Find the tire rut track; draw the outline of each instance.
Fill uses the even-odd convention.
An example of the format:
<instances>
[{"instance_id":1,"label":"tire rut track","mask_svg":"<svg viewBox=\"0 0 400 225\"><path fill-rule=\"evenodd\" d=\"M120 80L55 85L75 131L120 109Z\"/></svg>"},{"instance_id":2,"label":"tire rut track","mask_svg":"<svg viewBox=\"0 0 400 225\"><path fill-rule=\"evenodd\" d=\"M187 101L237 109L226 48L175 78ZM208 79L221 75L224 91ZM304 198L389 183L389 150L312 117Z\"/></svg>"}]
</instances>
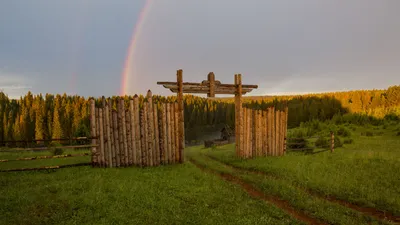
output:
<instances>
[{"instance_id":1,"label":"tire rut track","mask_svg":"<svg viewBox=\"0 0 400 225\"><path fill-rule=\"evenodd\" d=\"M304 222L308 224L329 224L324 222L323 222L311 217L300 211L295 210L288 202L279 198L275 196L265 194L250 184L247 183L241 179L233 175L227 173L223 173L206 167L197 162L191 158L188 160L204 172L212 173L212 174L216 175L225 180L239 185L251 196L258 199L261 199L270 203L281 209L292 216L300 221Z\"/></svg>"},{"instance_id":2,"label":"tire rut track","mask_svg":"<svg viewBox=\"0 0 400 225\"><path fill-rule=\"evenodd\" d=\"M365 207L354 204L341 199L339 199L333 196L326 196L308 188L302 187L298 185L292 185L298 189L304 191L310 195L330 202L339 204L350 209L354 210L363 214L380 220L385 221L391 222L396 224L400 224L400 216L397 216L392 213L379 210L375 208ZM253 174L262 175L271 179L282 180L288 181L286 179L281 177L264 172L252 169L243 168L226 163L214 157L205 154L201 154L211 160L212 160L220 163L234 170L244 172L248 172Z\"/></svg>"}]
</instances>

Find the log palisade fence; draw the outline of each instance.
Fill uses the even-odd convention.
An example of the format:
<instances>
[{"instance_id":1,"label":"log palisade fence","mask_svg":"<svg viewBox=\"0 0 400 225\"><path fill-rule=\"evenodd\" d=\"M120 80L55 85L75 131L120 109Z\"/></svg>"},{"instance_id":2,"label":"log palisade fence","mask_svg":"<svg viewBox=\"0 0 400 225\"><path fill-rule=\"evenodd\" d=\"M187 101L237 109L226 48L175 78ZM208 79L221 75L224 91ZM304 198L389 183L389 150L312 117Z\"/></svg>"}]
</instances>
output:
<instances>
[{"instance_id":1,"label":"log palisade fence","mask_svg":"<svg viewBox=\"0 0 400 225\"><path fill-rule=\"evenodd\" d=\"M184 158L183 151L183 129L180 129L183 113L179 109L178 102L153 104L152 94L149 90L143 105L139 105L139 99L137 95L130 99L127 108L124 99L116 99L116 110L112 108L113 103L111 99L103 99L100 107L96 107L95 99L91 99L90 105L91 119L91 137L98 137L92 140L92 145L97 147L92 147L92 165L96 167L115 167L138 166L143 167L156 166L164 164L182 163Z\"/></svg>"},{"instance_id":2,"label":"log palisade fence","mask_svg":"<svg viewBox=\"0 0 400 225\"><path fill-rule=\"evenodd\" d=\"M273 107L269 108L266 110L256 110L243 107L241 112L242 118L239 127L240 143L239 143L237 155L242 158L250 158L264 156L283 156L286 151L286 143L288 110L286 107L284 111L277 110Z\"/></svg>"}]
</instances>

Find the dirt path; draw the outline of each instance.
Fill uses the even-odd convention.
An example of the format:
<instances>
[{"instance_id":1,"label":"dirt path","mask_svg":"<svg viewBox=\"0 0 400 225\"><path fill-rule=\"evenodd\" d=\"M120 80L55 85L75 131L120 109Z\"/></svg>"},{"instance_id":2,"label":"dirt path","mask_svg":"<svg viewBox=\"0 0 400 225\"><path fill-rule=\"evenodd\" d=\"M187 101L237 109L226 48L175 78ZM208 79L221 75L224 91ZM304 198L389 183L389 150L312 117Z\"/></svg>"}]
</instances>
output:
<instances>
[{"instance_id":1,"label":"dirt path","mask_svg":"<svg viewBox=\"0 0 400 225\"><path fill-rule=\"evenodd\" d=\"M239 185L251 196L255 198L261 199L269 202L276 206L300 221L304 222L308 224L327 224L309 216L300 211L296 211L293 207L290 206L288 202L280 199L275 196L267 195L257 189L251 185L239 178L230 174L223 173L207 168L192 159L188 160L203 171L214 174L225 180Z\"/></svg>"},{"instance_id":2,"label":"dirt path","mask_svg":"<svg viewBox=\"0 0 400 225\"><path fill-rule=\"evenodd\" d=\"M337 198L333 196L327 196L323 195L305 187L295 186L297 188L304 191L313 196L328 201L339 204L346 207L364 214L368 216L376 218L381 220L388 221L398 224L400 224L400 216L397 216L392 213L388 212L384 212L380 210L373 208L367 207L363 207ZM203 156L220 163L234 170L251 173L255 174L262 175L271 179L285 180L286 179L274 175L259 171L255 170L238 167L224 162L214 157L207 155L203 154Z\"/></svg>"}]
</instances>

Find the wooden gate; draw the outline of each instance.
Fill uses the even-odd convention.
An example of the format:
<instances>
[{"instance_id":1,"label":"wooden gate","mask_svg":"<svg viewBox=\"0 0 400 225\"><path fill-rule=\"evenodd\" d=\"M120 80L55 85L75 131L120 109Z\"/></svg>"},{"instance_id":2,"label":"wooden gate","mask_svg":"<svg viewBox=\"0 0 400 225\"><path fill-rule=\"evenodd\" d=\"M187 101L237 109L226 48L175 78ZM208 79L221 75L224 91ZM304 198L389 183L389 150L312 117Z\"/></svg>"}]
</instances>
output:
<instances>
[{"instance_id":1,"label":"wooden gate","mask_svg":"<svg viewBox=\"0 0 400 225\"><path fill-rule=\"evenodd\" d=\"M133 99L130 99L128 104L121 98L116 100L116 109L112 109L113 103L111 99L105 100L97 107L94 99L91 99L90 111L91 113L91 136L96 138L92 139L92 145L97 147L92 147L92 165L99 167L123 167L135 165L144 167L165 164L182 163L184 159L183 150L183 118L183 111L181 111L178 102L153 104L152 94L150 90L143 104L139 104L139 98L136 94Z\"/></svg>"}]
</instances>

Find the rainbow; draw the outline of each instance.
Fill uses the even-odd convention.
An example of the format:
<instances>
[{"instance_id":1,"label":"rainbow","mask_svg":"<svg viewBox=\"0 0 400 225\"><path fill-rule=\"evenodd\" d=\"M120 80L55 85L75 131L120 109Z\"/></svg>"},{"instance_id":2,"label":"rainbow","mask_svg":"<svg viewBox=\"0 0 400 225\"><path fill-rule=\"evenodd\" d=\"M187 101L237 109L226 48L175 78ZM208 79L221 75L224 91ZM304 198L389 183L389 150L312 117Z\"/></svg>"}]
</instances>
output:
<instances>
[{"instance_id":1,"label":"rainbow","mask_svg":"<svg viewBox=\"0 0 400 225\"><path fill-rule=\"evenodd\" d=\"M127 55L125 60L122 74L121 85L121 90L120 95L122 96L126 95L128 83L128 78L133 76L132 66L134 58L134 54L135 52L137 39L139 38L142 27L147 14L150 8L152 1L153 0L145 0L145 4L141 10L136 24L135 24L130 43L128 48Z\"/></svg>"}]
</instances>

